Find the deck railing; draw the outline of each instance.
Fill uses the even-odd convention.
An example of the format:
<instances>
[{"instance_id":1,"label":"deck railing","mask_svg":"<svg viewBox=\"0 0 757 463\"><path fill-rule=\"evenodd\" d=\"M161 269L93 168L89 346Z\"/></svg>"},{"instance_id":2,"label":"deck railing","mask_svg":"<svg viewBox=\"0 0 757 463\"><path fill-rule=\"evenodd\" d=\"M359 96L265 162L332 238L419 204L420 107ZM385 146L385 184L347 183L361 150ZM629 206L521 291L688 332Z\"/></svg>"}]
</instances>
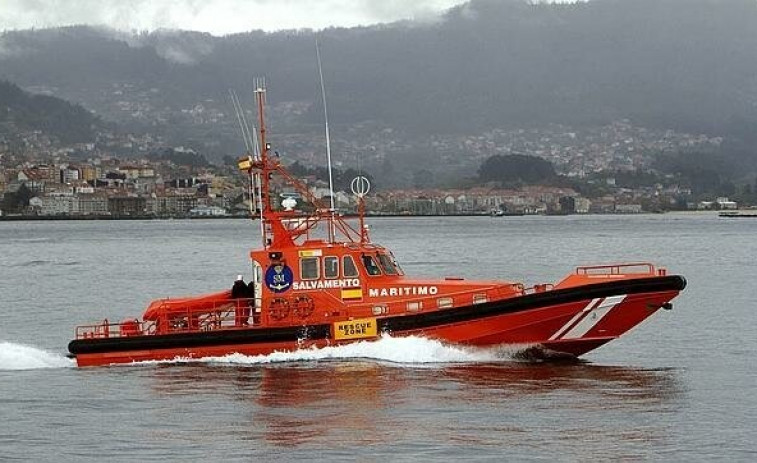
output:
<instances>
[{"instance_id":1,"label":"deck railing","mask_svg":"<svg viewBox=\"0 0 757 463\"><path fill-rule=\"evenodd\" d=\"M78 326L75 331L76 339L88 339L111 338L187 332L208 331L222 329L235 329L249 326L259 322L260 312L254 308L260 307L260 300L239 298L234 300L212 301L201 307L181 309L167 303L162 304L156 309L158 314L157 319L141 321L137 319L129 319L118 322L109 322L106 318L102 323L91 325Z\"/></svg>"},{"instance_id":2,"label":"deck railing","mask_svg":"<svg viewBox=\"0 0 757 463\"><path fill-rule=\"evenodd\" d=\"M661 275L665 274L665 269L655 269L654 264L643 262L636 262L634 263L630 263L603 265L581 266L576 268L576 274L583 275L615 275L638 274Z\"/></svg>"}]
</instances>

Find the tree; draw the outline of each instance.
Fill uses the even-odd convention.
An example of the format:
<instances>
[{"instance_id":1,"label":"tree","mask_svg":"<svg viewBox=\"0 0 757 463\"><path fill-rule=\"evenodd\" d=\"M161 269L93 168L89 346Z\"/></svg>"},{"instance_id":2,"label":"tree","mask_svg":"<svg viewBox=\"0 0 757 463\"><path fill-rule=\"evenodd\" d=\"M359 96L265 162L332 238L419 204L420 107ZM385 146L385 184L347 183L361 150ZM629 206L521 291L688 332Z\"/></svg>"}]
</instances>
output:
<instances>
[{"instance_id":1,"label":"tree","mask_svg":"<svg viewBox=\"0 0 757 463\"><path fill-rule=\"evenodd\" d=\"M32 191L24 184L22 184L16 192L9 192L5 194L2 203L2 209L7 212L16 213L23 212L29 205L29 200L34 196Z\"/></svg>"},{"instance_id":2,"label":"tree","mask_svg":"<svg viewBox=\"0 0 757 463\"><path fill-rule=\"evenodd\" d=\"M155 159L170 161L177 165L193 167L206 167L210 165L205 156L192 150L182 151L177 151L172 148L167 148L157 153L151 153L148 157Z\"/></svg>"},{"instance_id":3,"label":"tree","mask_svg":"<svg viewBox=\"0 0 757 463\"><path fill-rule=\"evenodd\" d=\"M557 178L554 168L550 162L534 156L520 155L517 154L504 156L500 155L495 155L488 158L483 162L478 171L479 180L483 182L498 182L502 185L530 184L549 183L553 181Z\"/></svg>"}]
</instances>

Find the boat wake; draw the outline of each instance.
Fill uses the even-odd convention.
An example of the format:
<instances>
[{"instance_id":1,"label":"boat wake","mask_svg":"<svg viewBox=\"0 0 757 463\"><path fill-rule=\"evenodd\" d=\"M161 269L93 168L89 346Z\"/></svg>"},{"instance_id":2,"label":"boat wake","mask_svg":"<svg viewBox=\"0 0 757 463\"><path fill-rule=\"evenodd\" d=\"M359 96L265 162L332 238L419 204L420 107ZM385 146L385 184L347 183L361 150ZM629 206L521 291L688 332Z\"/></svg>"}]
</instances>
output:
<instances>
[{"instance_id":1,"label":"boat wake","mask_svg":"<svg viewBox=\"0 0 757 463\"><path fill-rule=\"evenodd\" d=\"M507 361L517 361L519 349L502 348L496 349L483 349L448 345L436 340L413 336L407 337L393 337L385 335L380 339L373 341L362 341L346 345L304 349L292 352L275 352L267 355L251 356L235 353L220 357L209 357L193 359L182 358L169 361L156 361L142 362L138 364L173 363L201 363L235 365L254 365L301 362L366 360L389 364L419 366L452 363L483 363Z\"/></svg>"},{"instance_id":2,"label":"boat wake","mask_svg":"<svg viewBox=\"0 0 757 463\"><path fill-rule=\"evenodd\" d=\"M52 368L65 368L75 366L75 362L59 354L52 353L30 346L4 341L0 343L0 371L15 370L28 370Z\"/></svg>"}]
</instances>

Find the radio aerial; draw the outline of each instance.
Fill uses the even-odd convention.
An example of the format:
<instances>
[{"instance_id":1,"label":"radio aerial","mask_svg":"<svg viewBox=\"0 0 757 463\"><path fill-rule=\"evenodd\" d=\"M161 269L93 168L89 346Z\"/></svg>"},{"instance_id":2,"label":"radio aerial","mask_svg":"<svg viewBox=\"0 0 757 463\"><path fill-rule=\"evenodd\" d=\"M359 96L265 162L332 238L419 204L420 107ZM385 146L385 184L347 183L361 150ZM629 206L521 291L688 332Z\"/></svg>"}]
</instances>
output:
<instances>
[{"instance_id":1,"label":"radio aerial","mask_svg":"<svg viewBox=\"0 0 757 463\"><path fill-rule=\"evenodd\" d=\"M350 186L352 193L359 198L363 198L370 190L371 185L368 179L364 176L356 176L351 182Z\"/></svg>"}]
</instances>

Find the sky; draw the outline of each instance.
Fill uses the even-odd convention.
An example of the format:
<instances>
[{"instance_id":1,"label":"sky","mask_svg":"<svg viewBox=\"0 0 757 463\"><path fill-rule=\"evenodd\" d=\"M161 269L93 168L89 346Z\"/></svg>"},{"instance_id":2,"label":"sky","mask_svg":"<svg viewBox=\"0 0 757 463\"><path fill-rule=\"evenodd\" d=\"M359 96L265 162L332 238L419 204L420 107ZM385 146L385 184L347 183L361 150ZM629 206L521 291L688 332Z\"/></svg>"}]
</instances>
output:
<instances>
[{"instance_id":1,"label":"sky","mask_svg":"<svg viewBox=\"0 0 757 463\"><path fill-rule=\"evenodd\" d=\"M465 0L0 0L0 30L41 28L71 25L103 25L125 31L150 31L161 28L203 31L216 35L222 35L259 29L270 31L303 28L321 29L331 26L347 27L388 22L404 19L426 20L434 18L446 9L465 2Z\"/></svg>"}]
</instances>

